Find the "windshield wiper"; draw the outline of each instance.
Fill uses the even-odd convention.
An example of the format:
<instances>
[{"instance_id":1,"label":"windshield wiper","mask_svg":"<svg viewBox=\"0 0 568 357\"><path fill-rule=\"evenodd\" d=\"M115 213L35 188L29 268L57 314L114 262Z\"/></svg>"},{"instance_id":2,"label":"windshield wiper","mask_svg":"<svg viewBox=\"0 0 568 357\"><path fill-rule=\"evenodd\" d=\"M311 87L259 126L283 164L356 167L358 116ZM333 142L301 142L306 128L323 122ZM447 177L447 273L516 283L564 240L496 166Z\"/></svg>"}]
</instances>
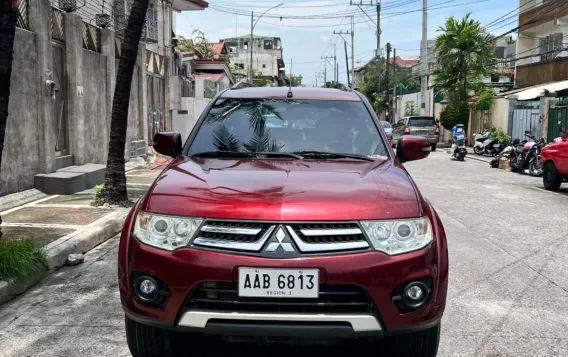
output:
<instances>
[{"instance_id":1,"label":"windshield wiper","mask_svg":"<svg viewBox=\"0 0 568 357\"><path fill-rule=\"evenodd\" d=\"M206 152L202 152L193 154L190 156L201 157L251 157L255 157L257 156L253 153L246 152L232 151L210 151Z\"/></svg>"},{"instance_id":2,"label":"windshield wiper","mask_svg":"<svg viewBox=\"0 0 568 357\"><path fill-rule=\"evenodd\" d=\"M294 158L299 160L303 160L302 156L293 153L283 152L255 152L225 151L211 151L207 152L203 152L194 154L191 156L200 157L238 157L253 158L272 157L270 158L281 157Z\"/></svg>"},{"instance_id":3,"label":"windshield wiper","mask_svg":"<svg viewBox=\"0 0 568 357\"><path fill-rule=\"evenodd\" d=\"M284 152L255 152L254 154L259 155L257 156L274 157L287 157L294 158L299 160L303 160L304 158L296 153Z\"/></svg>"},{"instance_id":4,"label":"windshield wiper","mask_svg":"<svg viewBox=\"0 0 568 357\"><path fill-rule=\"evenodd\" d=\"M298 151L292 153L297 154L302 156L305 158L311 157L315 158L330 159L335 159L348 158L369 161L376 161L368 156L363 155L344 153L339 153L320 151Z\"/></svg>"}]
</instances>

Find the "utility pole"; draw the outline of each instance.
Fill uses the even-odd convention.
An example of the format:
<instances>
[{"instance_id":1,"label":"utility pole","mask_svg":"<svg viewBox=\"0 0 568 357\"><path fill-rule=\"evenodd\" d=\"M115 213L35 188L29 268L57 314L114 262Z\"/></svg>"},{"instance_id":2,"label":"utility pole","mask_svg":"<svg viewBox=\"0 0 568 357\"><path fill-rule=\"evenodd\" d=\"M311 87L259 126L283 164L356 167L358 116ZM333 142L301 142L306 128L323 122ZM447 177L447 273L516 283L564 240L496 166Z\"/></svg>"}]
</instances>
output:
<instances>
[{"instance_id":1,"label":"utility pole","mask_svg":"<svg viewBox=\"0 0 568 357\"><path fill-rule=\"evenodd\" d=\"M380 40L381 33L380 22L381 4L381 0L375 0L374 4L372 0L369 3L365 3L361 0L359 4L356 4L365 14L377 27L376 34L376 51L375 55L376 63L376 92L378 96L380 92L380 47L381 49ZM377 17L376 22L362 9L362 6L376 6L377 13ZM354 5L352 0L351 0L349 5Z\"/></svg>"},{"instance_id":2,"label":"utility pole","mask_svg":"<svg viewBox=\"0 0 568 357\"><path fill-rule=\"evenodd\" d=\"M333 77L333 81L337 83L338 81L338 74L336 70L337 66L337 55L336 44L331 45L334 47L334 53L333 57L334 61L333 70L334 75Z\"/></svg>"},{"instance_id":3,"label":"utility pole","mask_svg":"<svg viewBox=\"0 0 568 357\"><path fill-rule=\"evenodd\" d=\"M348 86L351 87L351 84L349 72L349 64L347 48L347 43L348 42L344 41L345 54L346 66L346 70Z\"/></svg>"},{"instance_id":4,"label":"utility pole","mask_svg":"<svg viewBox=\"0 0 568 357\"><path fill-rule=\"evenodd\" d=\"M390 63L391 44L387 43L386 50L387 54L386 55L386 64L385 83L386 87L385 94L385 98L388 104L389 100L389 86L390 76L389 71L391 66ZM389 122L393 123L392 117L388 119L391 121Z\"/></svg>"},{"instance_id":5,"label":"utility pole","mask_svg":"<svg viewBox=\"0 0 568 357\"><path fill-rule=\"evenodd\" d=\"M254 12L251 11L251 30L249 46L250 46L250 71L249 73L250 83L252 86L253 80L253 41L254 21Z\"/></svg>"},{"instance_id":6,"label":"utility pole","mask_svg":"<svg viewBox=\"0 0 568 357\"><path fill-rule=\"evenodd\" d=\"M396 49L393 49L393 54L392 75L393 89L392 110L392 120L394 124L396 121L395 115L397 107L397 98L396 91L397 87L396 82Z\"/></svg>"},{"instance_id":7,"label":"utility pole","mask_svg":"<svg viewBox=\"0 0 568 357\"><path fill-rule=\"evenodd\" d=\"M426 99L427 91L428 66L427 61L428 54L427 37L427 0L423 0L422 19L422 36L420 56L421 78L421 107L420 111L421 115L429 115L429 110Z\"/></svg>"},{"instance_id":8,"label":"utility pole","mask_svg":"<svg viewBox=\"0 0 568 357\"><path fill-rule=\"evenodd\" d=\"M325 71L324 76L324 83L325 81L324 87L326 83L327 85L327 59L335 58L335 56L327 56L323 57L323 56L320 58L324 60ZM334 81L335 79L335 64L334 67L334 71L333 69L334 75Z\"/></svg>"},{"instance_id":9,"label":"utility pole","mask_svg":"<svg viewBox=\"0 0 568 357\"><path fill-rule=\"evenodd\" d=\"M347 53L347 43L345 40L344 44L346 57L347 67L347 71L348 83L352 90L353 89L354 89L355 84L354 83L354 63L355 65L354 55L355 51L354 50L354 16L350 16L351 18L351 30L349 31L339 31L341 32L334 31L334 34L340 34L338 35L346 34L350 34L351 36L351 71L351 83L349 80L349 63Z\"/></svg>"}]
</instances>

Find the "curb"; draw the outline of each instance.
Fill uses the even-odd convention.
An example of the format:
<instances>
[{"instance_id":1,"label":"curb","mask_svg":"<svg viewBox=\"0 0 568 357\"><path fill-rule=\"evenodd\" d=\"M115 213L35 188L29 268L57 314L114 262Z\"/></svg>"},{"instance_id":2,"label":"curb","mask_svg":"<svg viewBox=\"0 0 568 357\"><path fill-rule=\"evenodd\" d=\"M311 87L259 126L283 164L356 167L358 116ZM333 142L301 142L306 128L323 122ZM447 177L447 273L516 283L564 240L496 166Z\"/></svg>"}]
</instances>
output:
<instances>
[{"instance_id":1,"label":"curb","mask_svg":"<svg viewBox=\"0 0 568 357\"><path fill-rule=\"evenodd\" d=\"M48 270L15 285L11 285L4 281L0 281L0 304L10 300L21 294L66 263L67 257L71 254L83 254L116 235L121 230L128 213L128 209L118 209L117 211L110 213L87 226L61 238L45 246Z\"/></svg>"},{"instance_id":2,"label":"curb","mask_svg":"<svg viewBox=\"0 0 568 357\"><path fill-rule=\"evenodd\" d=\"M15 193L0 197L0 212L6 211L11 209L43 198L48 197L48 195L36 189L31 189Z\"/></svg>"}]
</instances>

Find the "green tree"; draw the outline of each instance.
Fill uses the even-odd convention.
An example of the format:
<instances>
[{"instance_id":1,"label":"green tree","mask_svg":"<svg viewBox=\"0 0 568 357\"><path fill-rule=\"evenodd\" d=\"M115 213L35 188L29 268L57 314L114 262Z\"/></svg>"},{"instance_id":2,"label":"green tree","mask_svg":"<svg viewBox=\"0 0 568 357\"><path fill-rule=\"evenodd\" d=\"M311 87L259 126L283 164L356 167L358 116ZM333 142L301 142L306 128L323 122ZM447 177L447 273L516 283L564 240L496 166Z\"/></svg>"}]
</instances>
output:
<instances>
[{"instance_id":1,"label":"green tree","mask_svg":"<svg viewBox=\"0 0 568 357\"><path fill-rule=\"evenodd\" d=\"M194 29L191 35L191 39L187 39L182 36L179 36L179 49L184 52L192 52L197 51L201 53L205 59L211 59L216 57L217 55L213 49L204 32L198 29Z\"/></svg>"},{"instance_id":2,"label":"green tree","mask_svg":"<svg viewBox=\"0 0 568 357\"><path fill-rule=\"evenodd\" d=\"M343 89L344 87L344 85L338 82L333 81L329 81L327 82L326 82L324 87L327 88Z\"/></svg>"},{"instance_id":3,"label":"green tree","mask_svg":"<svg viewBox=\"0 0 568 357\"><path fill-rule=\"evenodd\" d=\"M409 101L405 102L405 108L404 115L407 116L414 116L419 115L419 112L417 107L414 101Z\"/></svg>"},{"instance_id":4,"label":"green tree","mask_svg":"<svg viewBox=\"0 0 568 357\"><path fill-rule=\"evenodd\" d=\"M149 0L134 0L131 8L127 26L124 33L124 39L118 67L112 110L109 149L104 186L97 198L97 203L107 203L124 205L128 203L125 169L125 148L131 87L134 70L138 54L139 45L148 8Z\"/></svg>"},{"instance_id":5,"label":"green tree","mask_svg":"<svg viewBox=\"0 0 568 357\"><path fill-rule=\"evenodd\" d=\"M482 78L490 75L495 63L494 48L496 39L482 27L479 21L473 20L469 13L460 20L453 17L448 18L443 26L437 30L443 33L436 38L435 49L437 60L437 69L433 72L434 80L434 88L452 101L463 101L467 100L469 90L480 88Z\"/></svg>"},{"instance_id":6,"label":"green tree","mask_svg":"<svg viewBox=\"0 0 568 357\"><path fill-rule=\"evenodd\" d=\"M287 78L286 79L285 84L286 86L290 86L290 81L292 87L301 87L302 85L302 79L303 79L301 75L297 76L292 75Z\"/></svg>"}]
</instances>

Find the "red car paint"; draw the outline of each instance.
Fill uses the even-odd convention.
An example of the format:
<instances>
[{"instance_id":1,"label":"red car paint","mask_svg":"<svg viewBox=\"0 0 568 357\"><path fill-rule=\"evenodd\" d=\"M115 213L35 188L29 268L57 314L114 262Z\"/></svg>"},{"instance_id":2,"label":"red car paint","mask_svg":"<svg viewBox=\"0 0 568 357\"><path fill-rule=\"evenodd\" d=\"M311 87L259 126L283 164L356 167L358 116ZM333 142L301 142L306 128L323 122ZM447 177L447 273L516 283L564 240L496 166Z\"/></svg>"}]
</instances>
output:
<instances>
[{"instance_id":1,"label":"red car paint","mask_svg":"<svg viewBox=\"0 0 568 357\"><path fill-rule=\"evenodd\" d=\"M540 161L545 169L543 178L546 188L546 180L551 180L549 174L550 168L557 170L560 182L568 182L568 132L564 137L556 138L553 143L547 145L540 151ZM558 189L557 185L553 190Z\"/></svg>"},{"instance_id":2,"label":"red car paint","mask_svg":"<svg viewBox=\"0 0 568 357\"><path fill-rule=\"evenodd\" d=\"M209 159L180 156L169 165L156 180L146 195L136 203L126 220L121 236L118 264L119 286L123 308L131 315L175 326L188 296L197 283L204 281L238 281L238 267L258 267L319 268L321 283L358 285L368 293L378 309L385 330L409 328L415 325L439 320L444 312L448 282L448 257L445 231L437 214L429 203L422 197L412 179L398 160L354 161L316 161L229 159ZM132 234L135 216L138 211L180 216L267 221L325 221L374 220L428 217L432 226L434 241L421 250L395 256L373 251L363 253L305 257L292 259L272 259L185 247L172 252L157 249L140 243ZM425 306L414 312L401 313L392 299L391 294L394 288L401 283L428 276L433 281L431 297ZM131 271L140 271L160 277L170 286L170 294L162 307L154 308L139 301L133 293ZM407 141L399 151L422 142L423 138L406 136L400 140ZM352 95L337 91L336 100L354 100Z\"/></svg>"}]
</instances>

